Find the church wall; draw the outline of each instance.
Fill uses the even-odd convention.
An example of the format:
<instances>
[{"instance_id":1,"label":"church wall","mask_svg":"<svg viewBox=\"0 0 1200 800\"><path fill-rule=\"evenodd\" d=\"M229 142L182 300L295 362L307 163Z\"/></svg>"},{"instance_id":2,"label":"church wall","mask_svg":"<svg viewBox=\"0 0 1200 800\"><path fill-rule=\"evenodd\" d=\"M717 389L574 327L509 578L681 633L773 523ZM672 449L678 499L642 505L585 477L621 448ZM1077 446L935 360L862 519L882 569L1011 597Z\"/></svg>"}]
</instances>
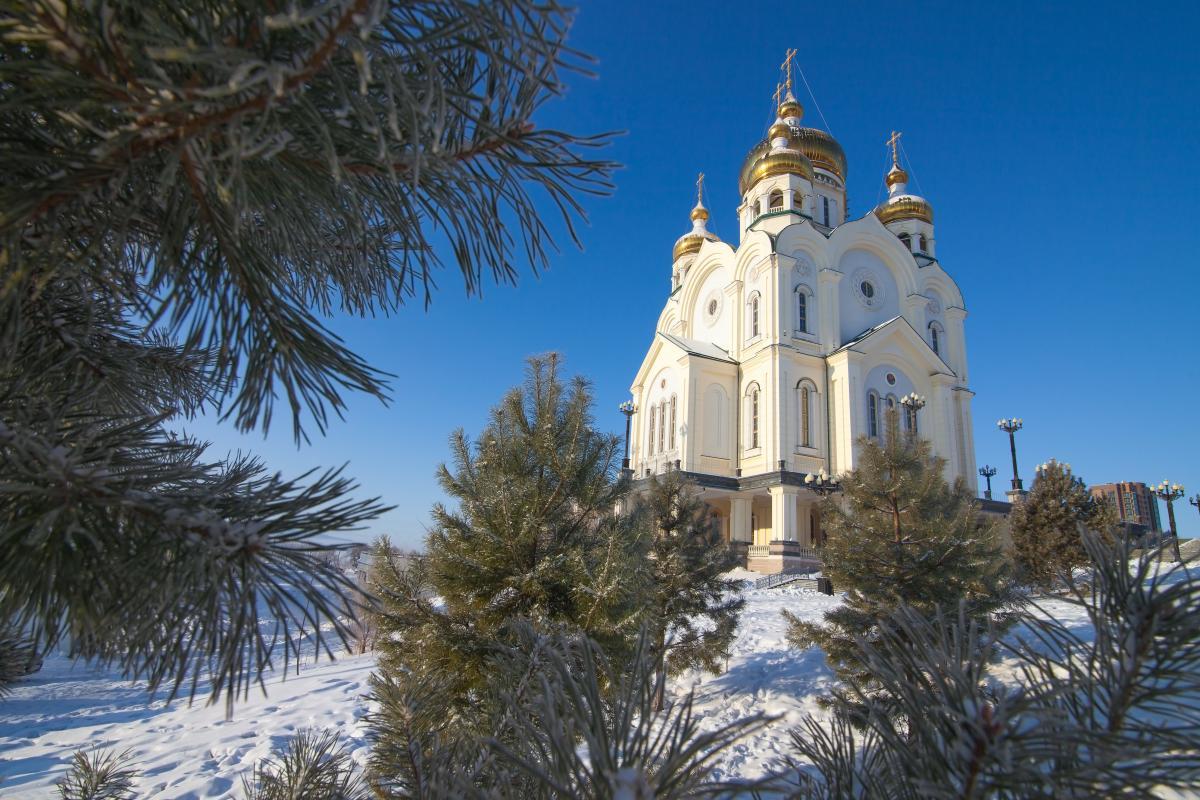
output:
<instances>
[{"instance_id":1,"label":"church wall","mask_svg":"<svg viewBox=\"0 0 1200 800\"><path fill-rule=\"evenodd\" d=\"M879 256L866 250L854 249L844 254L838 263L838 269L844 276L839 288L840 341L845 342L866 330L900 314L900 299L898 295L897 281L891 270ZM874 295L867 299L860 288L865 280L871 283Z\"/></svg>"},{"instance_id":2,"label":"church wall","mask_svg":"<svg viewBox=\"0 0 1200 800\"><path fill-rule=\"evenodd\" d=\"M690 378L690 394L695 400L689 407L689 452L688 469L709 474L731 476L735 475L738 415L735 400L737 393L737 366L720 364L699 359L692 359L693 368Z\"/></svg>"},{"instance_id":3,"label":"church wall","mask_svg":"<svg viewBox=\"0 0 1200 800\"><path fill-rule=\"evenodd\" d=\"M732 280L732 266L722 265L713 268L703 264L700 289L694 294L695 299L687 312L687 317L690 321L690 331L687 335L695 339L712 343L731 353L734 347L734 332L739 311L725 290ZM710 307L715 303L715 313L710 313Z\"/></svg>"}]
</instances>

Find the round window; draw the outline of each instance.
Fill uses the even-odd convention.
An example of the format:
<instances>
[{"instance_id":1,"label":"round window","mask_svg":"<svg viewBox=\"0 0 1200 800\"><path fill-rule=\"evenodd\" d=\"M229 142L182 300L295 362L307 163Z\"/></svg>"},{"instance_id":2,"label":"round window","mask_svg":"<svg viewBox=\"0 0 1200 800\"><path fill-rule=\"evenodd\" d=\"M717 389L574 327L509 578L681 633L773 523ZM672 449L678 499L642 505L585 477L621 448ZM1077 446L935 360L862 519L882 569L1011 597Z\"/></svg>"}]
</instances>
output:
<instances>
[{"instance_id":1,"label":"round window","mask_svg":"<svg viewBox=\"0 0 1200 800\"><path fill-rule=\"evenodd\" d=\"M873 284L869 281L863 280L860 285L860 290L863 296L869 300L874 297L875 291Z\"/></svg>"},{"instance_id":2,"label":"round window","mask_svg":"<svg viewBox=\"0 0 1200 800\"><path fill-rule=\"evenodd\" d=\"M709 301L708 308L708 314L711 316L715 315L717 311L718 305L717 301L714 299Z\"/></svg>"},{"instance_id":3,"label":"round window","mask_svg":"<svg viewBox=\"0 0 1200 800\"><path fill-rule=\"evenodd\" d=\"M890 372L886 374L886 380L888 384L894 386L896 383L896 376Z\"/></svg>"}]
</instances>

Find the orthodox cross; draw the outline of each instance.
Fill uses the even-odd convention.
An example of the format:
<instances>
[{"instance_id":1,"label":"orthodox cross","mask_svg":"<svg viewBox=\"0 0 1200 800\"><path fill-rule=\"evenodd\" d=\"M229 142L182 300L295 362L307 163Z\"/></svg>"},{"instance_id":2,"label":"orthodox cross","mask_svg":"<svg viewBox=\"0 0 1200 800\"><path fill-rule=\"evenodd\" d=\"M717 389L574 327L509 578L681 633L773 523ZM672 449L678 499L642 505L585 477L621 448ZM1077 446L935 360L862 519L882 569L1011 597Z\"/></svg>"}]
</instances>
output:
<instances>
[{"instance_id":1,"label":"orthodox cross","mask_svg":"<svg viewBox=\"0 0 1200 800\"><path fill-rule=\"evenodd\" d=\"M702 206L702 190L704 177L704 173L700 172L696 183L697 189L697 206Z\"/></svg>"},{"instance_id":2,"label":"orthodox cross","mask_svg":"<svg viewBox=\"0 0 1200 800\"><path fill-rule=\"evenodd\" d=\"M792 87L792 61L797 54L797 50L793 48L789 48L786 52L786 56L784 61L781 65L781 69L786 71L786 88L790 91Z\"/></svg>"},{"instance_id":3,"label":"orthodox cross","mask_svg":"<svg viewBox=\"0 0 1200 800\"><path fill-rule=\"evenodd\" d=\"M891 136L887 142L887 144L891 147L893 158L893 164L899 166L898 157L897 146L902 133L896 131L892 131Z\"/></svg>"},{"instance_id":4,"label":"orthodox cross","mask_svg":"<svg viewBox=\"0 0 1200 800\"><path fill-rule=\"evenodd\" d=\"M777 86L773 96L774 96L775 106L777 109L781 104L781 98L783 90L783 85L777 83Z\"/></svg>"}]
</instances>

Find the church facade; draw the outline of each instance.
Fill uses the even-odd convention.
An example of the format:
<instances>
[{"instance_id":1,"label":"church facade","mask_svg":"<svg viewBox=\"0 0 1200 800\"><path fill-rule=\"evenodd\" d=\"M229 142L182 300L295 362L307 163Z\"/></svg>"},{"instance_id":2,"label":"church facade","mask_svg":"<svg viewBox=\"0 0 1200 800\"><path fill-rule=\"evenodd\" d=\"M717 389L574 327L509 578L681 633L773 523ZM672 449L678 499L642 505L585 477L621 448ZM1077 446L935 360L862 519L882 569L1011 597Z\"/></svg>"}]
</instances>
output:
<instances>
[{"instance_id":1,"label":"church facade","mask_svg":"<svg viewBox=\"0 0 1200 800\"><path fill-rule=\"evenodd\" d=\"M749 151L739 177L738 243L726 243L707 230L709 214L700 196L691 214L692 229L677 240L672 253L671 291L658 320L654 337L633 381L629 468L637 479L680 469L699 485L726 539L745 551L748 567L769 573L814 559L821 540L817 495L805 480L824 471L835 476L855 468L857 438L885 436L886 409L897 408L905 426L928 440L946 463L946 479L962 478L974 490L976 475L964 326L966 310L960 291L937 257L932 208L925 199L908 191L893 137L888 199L862 217L850 219L846 193L847 158L830 134L801 124L803 110L789 90L765 139ZM924 398L923 408L900 407L901 399L914 394Z\"/></svg>"}]
</instances>

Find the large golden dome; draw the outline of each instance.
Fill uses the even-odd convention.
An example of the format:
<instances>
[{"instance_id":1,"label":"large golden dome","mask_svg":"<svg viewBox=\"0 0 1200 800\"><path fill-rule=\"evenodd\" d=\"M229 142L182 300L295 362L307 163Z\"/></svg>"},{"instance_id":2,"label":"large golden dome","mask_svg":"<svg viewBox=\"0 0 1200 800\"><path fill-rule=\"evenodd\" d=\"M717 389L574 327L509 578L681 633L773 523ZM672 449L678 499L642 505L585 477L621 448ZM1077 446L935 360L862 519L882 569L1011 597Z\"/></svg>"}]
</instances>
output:
<instances>
[{"instance_id":1,"label":"large golden dome","mask_svg":"<svg viewBox=\"0 0 1200 800\"><path fill-rule=\"evenodd\" d=\"M789 141L791 149L798 151L808 164L808 171L800 171L811 180L813 167L818 167L836 175L844 184L847 173L847 162L845 154L840 145L826 132L812 128L789 126L791 134ZM770 140L763 140L748 153L739 177L739 191L744 194L756 181L767 175L756 172L762 159L770 153L771 145ZM771 172L768 174L781 174L781 172ZM781 170L787 172L793 170Z\"/></svg>"}]
</instances>

